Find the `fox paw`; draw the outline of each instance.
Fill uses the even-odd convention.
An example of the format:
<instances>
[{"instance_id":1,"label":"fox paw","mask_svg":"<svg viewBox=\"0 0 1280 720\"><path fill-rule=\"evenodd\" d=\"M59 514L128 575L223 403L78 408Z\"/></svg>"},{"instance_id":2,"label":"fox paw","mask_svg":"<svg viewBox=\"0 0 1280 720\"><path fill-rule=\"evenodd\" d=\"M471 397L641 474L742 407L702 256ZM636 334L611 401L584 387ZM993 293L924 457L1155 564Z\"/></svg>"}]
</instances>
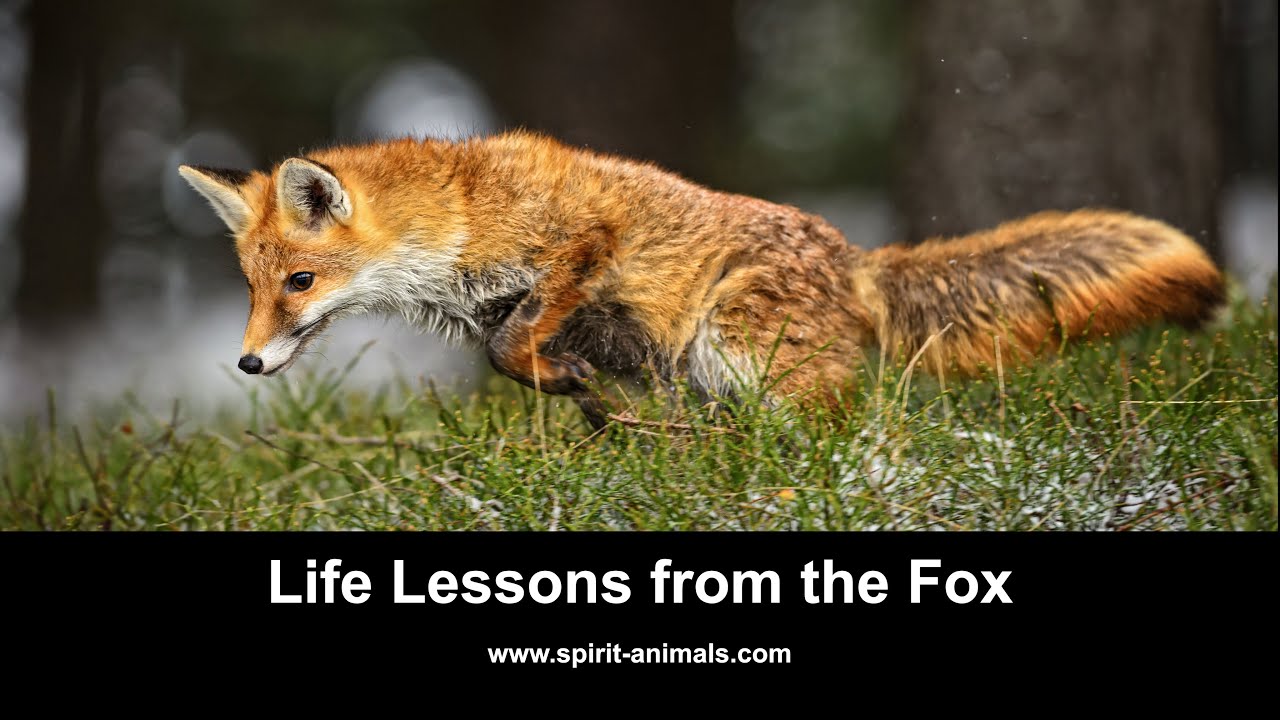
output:
<instances>
[{"instance_id":1,"label":"fox paw","mask_svg":"<svg viewBox=\"0 0 1280 720\"><path fill-rule=\"evenodd\" d=\"M539 387L545 393L560 395L581 395L590 393L590 387L594 377L594 368L586 361L580 357L571 353L566 353L553 357L540 357Z\"/></svg>"},{"instance_id":2,"label":"fox paw","mask_svg":"<svg viewBox=\"0 0 1280 720\"><path fill-rule=\"evenodd\" d=\"M592 365L584 359L576 354L566 352L560 354L557 359L562 363L566 370L576 378L586 384L593 382L595 371Z\"/></svg>"}]
</instances>

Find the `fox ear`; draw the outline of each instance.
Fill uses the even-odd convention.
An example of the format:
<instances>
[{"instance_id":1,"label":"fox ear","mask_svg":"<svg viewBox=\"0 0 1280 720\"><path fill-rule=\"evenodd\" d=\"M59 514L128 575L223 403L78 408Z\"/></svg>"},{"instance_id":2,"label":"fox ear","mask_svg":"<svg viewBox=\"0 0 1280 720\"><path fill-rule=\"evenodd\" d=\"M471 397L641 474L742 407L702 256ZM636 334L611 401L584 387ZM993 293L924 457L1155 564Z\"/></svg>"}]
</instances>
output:
<instances>
[{"instance_id":1,"label":"fox ear","mask_svg":"<svg viewBox=\"0 0 1280 720\"><path fill-rule=\"evenodd\" d=\"M215 211L233 233L239 233L247 227L253 212L241 190L251 176L248 172L189 165L180 165L179 172L183 178L209 201Z\"/></svg>"},{"instance_id":2,"label":"fox ear","mask_svg":"<svg viewBox=\"0 0 1280 720\"><path fill-rule=\"evenodd\" d=\"M327 168L313 161L301 158L289 158L281 164L277 181L277 199L280 207L296 220L313 228L318 228L330 218L342 224L349 223L352 213L352 206L349 196L336 176Z\"/></svg>"}]
</instances>

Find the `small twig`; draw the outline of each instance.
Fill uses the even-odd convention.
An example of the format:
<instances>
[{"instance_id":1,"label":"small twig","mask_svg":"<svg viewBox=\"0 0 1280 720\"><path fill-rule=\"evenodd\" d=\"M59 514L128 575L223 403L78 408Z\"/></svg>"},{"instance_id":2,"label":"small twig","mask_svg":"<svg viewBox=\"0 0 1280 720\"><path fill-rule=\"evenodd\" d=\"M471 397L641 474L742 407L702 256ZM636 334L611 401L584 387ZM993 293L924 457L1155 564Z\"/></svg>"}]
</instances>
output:
<instances>
[{"instance_id":1,"label":"small twig","mask_svg":"<svg viewBox=\"0 0 1280 720\"><path fill-rule=\"evenodd\" d=\"M1000 344L1000 335L994 335L994 343L995 357L998 381L999 397L999 417L1001 432L1002 436L1005 425L1006 411L1006 400L1004 374Z\"/></svg>"},{"instance_id":2,"label":"small twig","mask_svg":"<svg viewBox=\"0 0 1280 720\"><path fill-rule=\"evenodd\" d=\"M1200 401L1180 400L1147 401L1127 400L1119 401L1123 405L1169 405L1173 404L1182 405L1219 404L1264 403L1277 403L1280 398L1262 398L1258 399L1222 400L1204 400Z\"/></svg>"},{"instance_id":3,"label":"small twig","mask_svg":"<svg viewBox=\"0 0 1280 720\"><path fill-rule=\"evenodd\" d=\"M952 530L965 530L966 528L958 523L941 517L929 512L928 510L921 510L913 507L890 501L882 497L870 498L864 493L849 493L855 497L877 500L884 505L900 510L923 516L932 521L949 526ZM894 527L897 527L897 521L890 512L890 518Z\"/></svg>"},{"instance_id":4,"label":"small twig","mask_svg":"<svg viewBox=\"0 0 1280 720\"><path fill-rule=\"evenodd\" d=\"M944 423L949 430L952 426L952 412L949 394L947 390L946 379L946 366L941 362L939 362L937 379L942 400Z\"/></svg>"},{"instance_id":5,"label":"small twig","mask_svg":"<svg viewBox=\"0 0 1280 720\"><path fill-rule=\"evenodd\" d=\"M267 431L273 434L280 434L295 439L311 442L326 442L338 445L381 447L389 445L405 449L418 450L423 448L411 441L374 436L345 436L330 432L322 433L312 433L290 430L282 428L271 428Z\"/></svg>"},{"instance_id":6,"label":"small twig","mask_svg":"<svg viewBox=\"0 0 1280 720\"><path fill-rule=\"evenodd\" d=\"M548 456L548 448L546 440L545 415L542 400L539 366L539 354L537 344L531 332L528 338L533 373L535 413L535 426L539 436L543 459L546 461Z\"/></svg>"},{"instance_id":7,"label":"small twig","mask_svg":"<svg viewBox=\"0 0 1280 720\"><path fill-rule=\"evenodd\" d=\"M867 500L879 501L884 505L899 510L923 516L931 521L948 526L955 530L966 530L963 525L936 515L928 511L879 498L870 496L865 492L852 491L847 493L848 496ZM728 498L735 496L757 491L778 491L789 490L799 492L809 492L828 493L827 489L818 487L796 486L767 486L747 490L720 494L712 496ZM739 502L739 506L748 506L752 509L765 510L767 509L749 504L752 503L777 498L775 494L758 498L745 503ZM689 499L700 499L705 496L697 495L689 495Z\"/></svg>"},{"instance_id":8,"label":"small twig","mask_svg":"<svg viewBox=\"0 0 1280 720\"><path fill-rule=\"evenodd\" d=\"M1218 483L1208 486L1185 498L1171 501L1169 505L1164 508L1156 510L1140 518L1131 521L1116 528L1116 532L1126 531L1152 518L1169 512L1213 490L1225 486L1226 480Z\"/></svg>"},{"instance_id":9,"label":"small twig","mask_svg":"<svg viewBox=\"0 0 1280 720\"><path fill-rule=\"evenodd\" d=\"M1078 438L1078 434L1070 421L1052 399L1049 399L1048 403L1053 412L1063 421L1069 432L1072 436Z\"/></svg>"},{"instance_id":10,"label":"small twig","mask_svg":"<svg viewBox=\"0 0 1280 720\"><path fill-rule=\"evenodd\" d=\"M1144 417L1132 428L1125 433L1107 458L1098 474L1099 479L1106 477L1113 463L1127 442L1131 439L1151 420L1160 412L1161 407L1157 407ZM1156 403L1161 406L1169 404L1185 392L1209 376L1214 371L1210 369L1200 374L1178 390L1167 400ZM1121 413L1122 418L1125 413Z\"/></svg>"},{"instance_id":11,"label":"small twig","mask_svg":"<svg viewBox=\"0 0 1280 720\"><path fill-rule=\"evenodd\" d=\"M656 427L664 429L677 430L687 432L692 432L699 430L729 434L742 435L739 431L731 428L724 428L716 426L708 426L704 428L696 428L689 424L660 421L644 420L630 416L610 413L606 416L611 420L628 427Z\"/></svg>"},{"instance_id":12,"label":"small twig","mask_svg":"<svg viewBox=\"0 0 1280 720\"><path fill-rule=\"evenodd\" d=\"M279 428L267 428L268 434L279 434L289 438L309 442L326 442L337 445L376 447L385 447L389 445L403 449L426 453L470 448L474 446L495 444L501 442L501 439L487 440L479 440L469 443L458 443L436 447L421 444L406 440L372 436L344 436L332 432L320 433L311 433ZM211 433L205 433L213 437L221 438L226 442L231 442ZM230 445L233 449L240 450L238 446Z\"/></svg>"},{"instance_id":13,"label":"small twig","mask_svg":"<svg viewBox=\"0 0 1280 720\"><path fill-rule=\"evenodd\" d=\"M246 430L245 434L274 449L283 452L300 460L311 463L330 471L346 477L354 477L353 475L334 466L330 465L280 446L251 430Z\"/></svg>"},{"instance_id":14,"label":"small twig","mask_svg":"<svg viewBox=\"0 0 1280 720\"><path fill-rule=\"evenodd\" d=\"M906 367L903 377L899 381L898 385L895 389L895 396L900 396L903 407L902 414L905 418L906 393L909 392L914 368L930 345L952 327L954 323L949 322L941 330L930 335L916 352Z\"/></svg>"},{"instance_id":15,"label":"small twig","mask_svg":"<svg viewBox=\"0 0 1280 720\"><path fill-rule=\"evenodd\" d=\"M432 474L428 476L429 479L437 484L451 494L457 496L465 497L466 493L456 487L447 479L441 476Z\"/></svg>"},{"instance_id":16,"label":"small twig","mask_svg":"<svg viewBox=\"0 0 1280 720\"><path fill-rule=\"evenodd\" d=\"M389 493L388 489L382 482L382 481L373 474L359 462L352 460L352 464L370 483L373 487L380 491Z\"/></svg>"}]
</instances>

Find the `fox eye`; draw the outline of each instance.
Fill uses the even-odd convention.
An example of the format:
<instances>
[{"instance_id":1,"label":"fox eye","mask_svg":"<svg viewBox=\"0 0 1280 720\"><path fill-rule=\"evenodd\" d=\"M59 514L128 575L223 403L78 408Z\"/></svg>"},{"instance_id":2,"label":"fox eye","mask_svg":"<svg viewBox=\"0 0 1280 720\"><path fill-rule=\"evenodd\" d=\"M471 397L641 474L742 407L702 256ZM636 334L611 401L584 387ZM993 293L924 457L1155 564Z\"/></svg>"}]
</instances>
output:
<instances>
[{"instance_id":1,"label":"fox eye","mask_svg":"<svg viewBox=\"0 0 1280 720\"><path fill-rule=\"evenodd\" d=\"M290 276L289 281L289 285L293 290L304 291L308 289L312 286L314 279L313 273L307 272L298 272Z\"/></svg>"}]
</instances>

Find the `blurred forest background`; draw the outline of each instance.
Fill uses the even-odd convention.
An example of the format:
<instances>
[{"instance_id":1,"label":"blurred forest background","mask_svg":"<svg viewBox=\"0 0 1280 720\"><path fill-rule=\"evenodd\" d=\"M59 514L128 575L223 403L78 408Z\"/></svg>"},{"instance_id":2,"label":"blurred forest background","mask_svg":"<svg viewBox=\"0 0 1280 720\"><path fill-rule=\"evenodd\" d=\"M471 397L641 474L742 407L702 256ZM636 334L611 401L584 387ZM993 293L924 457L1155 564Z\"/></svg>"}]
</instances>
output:
<instances>
[{"instance_id":1,"label":"blurred forest background","mask_svg":"<svg viewBox=\"0 0 1280 720\"><path fill-rule=\"evenodd\" d=\"M42 406L46 386L56 387L62 407L86 409L132 387L146 401L164 406L174 395L205 405L240 393L232 375L248 305L232 248L219 221L174 170L182 161L248 169L327 143L412 134L460 136L526 126L575 144L653 160L707 185L795 204L827 217L862 246L968 231L1039 209L1107 205L1161 217L1199 238L1253 293L1261 294L1276 268L1277 80L1275 0L529 0L326 0L255 2L244 0L39 0L0 2L0 422L18 418ZM353 381L376 383L395 371L455 381L488 372L485 362L389 323L348 321L338 326L318 363L343 364L369 338L379 339Z\"/></svg>"}]
</instances>

